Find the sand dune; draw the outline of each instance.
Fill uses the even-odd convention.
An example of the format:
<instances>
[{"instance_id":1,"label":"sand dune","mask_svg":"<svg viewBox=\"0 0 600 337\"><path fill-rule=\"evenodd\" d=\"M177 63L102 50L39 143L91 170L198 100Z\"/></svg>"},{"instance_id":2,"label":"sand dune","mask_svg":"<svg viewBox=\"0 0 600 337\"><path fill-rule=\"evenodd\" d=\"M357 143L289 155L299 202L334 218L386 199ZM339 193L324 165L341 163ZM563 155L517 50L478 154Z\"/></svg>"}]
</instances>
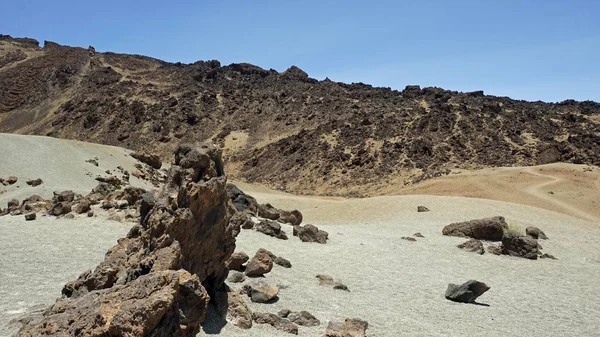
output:
<instances>
[{"instance_id":1,"label":"sand dune","mask_svg":"<svg viewBox=\"0 0 600 337\"><path fill-rule=\"evenodd\" d=\"M297 196L241 183L239 187L258 199L284 209L298 208L304 215L305 223L312 223L329 232L331 241L324 245L303 243L293 237L284 242L250 230L243 230L237 241L238 249L251 255L260 247L291 260L293 267L288 270L277 266L265 278L281 286L279 302L271 304L251 304L252 310L276 313L279 309L307 310L322 321L320 327L300 328L299 336L321 336L328 321L348 317L361 317L370 323L368 336L589 336L600 335L600 309L597 291L600 287L600 249L596 243L600 233L599 223L564 214L578 210L594 215L589 208L569 202L553 211L527 205L523 198L530 194L543 201L549 187L557 196L570 178L561 180L563 173L542 166L542 171L497 173L489 174L486 184L485 172L475 173L469 191L486 188L481 194L490 195L496 189L501 198L511 198L511 183L513 203L456 196L408 195L352 199ZM8 327L9 320L36 306L50 305L59 294L62 285L102 260L104 252L128 230L129 225L82 217L71 220L43 217L27 223L22 217L4 216L0 221L0 335L9 335L17 330ZM542 228L551 239L542 243L543 251L557 256L559 260L531 260L486 254L482 256L462 251L454 247L465 240L441 235L441 230L447 223L502 214L509 223L524 228L532 224ZM94 179L76 171L96 169L83 160L98 155L100 164L132 165L123 149L53 140L52 147L56 153L73 153L60 160L49 160L40 165L24 154L11 156L11 164L0 164L0 176L6 176L18 169L24 177L48 179L48 188L68 188L88 190ZM470 278L488 283L492 288L479 299L489 307L448 302L443 296L448 283L464 282ZM282 336L280 332L269 326L256 325L247 332L230 325L221 326L212 316L199 336L218 334L224 336ZM344 282L351 289L349 293L320 286L314 277L318 274L327 274ZM30 137L19 141L33 148L47 146L48 138ZM422 191L443 193L445 187L437 190L433 181L422 185ZM425 237L413 243L400 238L420 231ZM448 191L457 190L459 176L449 176ZM13 139L0 135L0 144L5 150ZM1 203L18 192L11 190L0 195ZM417 204L431 208L429 213L416 213ZM291 236L291 228L285 225L284 230ZM56 185L50 185L53 177L57 179ZM549 209L555 199L548 199ZM537 179L535 184L530 183L531 177Z\"/></svg>"}]
</instances>

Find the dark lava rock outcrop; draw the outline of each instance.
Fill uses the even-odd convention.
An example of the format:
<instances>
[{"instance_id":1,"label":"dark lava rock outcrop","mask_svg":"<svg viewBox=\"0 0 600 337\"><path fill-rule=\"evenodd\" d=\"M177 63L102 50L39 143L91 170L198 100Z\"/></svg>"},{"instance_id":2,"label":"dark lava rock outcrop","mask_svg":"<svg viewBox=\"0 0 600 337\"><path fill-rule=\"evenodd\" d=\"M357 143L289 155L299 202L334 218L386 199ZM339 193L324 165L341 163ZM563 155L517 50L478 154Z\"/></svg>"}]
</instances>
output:
<instances>
[{"instance_id":1,"label":"dark lava rock outcrop","mask_svg":"<svg viewBox=\"0 0 600 337\"><path fill-rule=\"evenodd\" d=\"M475 280L469 280L461 285L449 284L445 294L445 298L452 301L459 302L470 303L474 303L477 298L490 289L486 284Z\"/></svg>"},{"instance_id":2,"label":"dark lava rock outcrop","mask_svg":"<svg viewBox=\"0 0 600 337\"><path fill-rule=\"evenodd\" d=\"M454 223L444 227L442 231L443 235L464 237L468 237L480 240L501 241L504 234L504 230L507 226L504 217L497 216L492 218L478 219L464 222Z\"/></svg>"},{"instance_id":3,"label":"dark lava rock outcrop","mask_svg":"<svg viewBox=\"0 0 600 337\"><path fill-rule=\"evenodd\" d=\"M109 336L114 335L147 336L195 336L204 319L209 299L222 290L227 273L226 262L234 251L235 237L240 230L229 223L229 219L235 211L226 189L226 178L219 169L220 161L220 152L210 147L186 146L177 148L175 164L170 168L168 181L158 195L153 206L139 224L134 226L127 235L108 251L104 260L95 269L84 272L77 280L67 283L62 290L63 297L43 313L29 318L19 332L20 336L50 335L54 336L75 335ZM73 194L66 192L55 195L55 202L73 202ZM184 167L177 164L187 163Z\"/></svg>"}]
</instances>

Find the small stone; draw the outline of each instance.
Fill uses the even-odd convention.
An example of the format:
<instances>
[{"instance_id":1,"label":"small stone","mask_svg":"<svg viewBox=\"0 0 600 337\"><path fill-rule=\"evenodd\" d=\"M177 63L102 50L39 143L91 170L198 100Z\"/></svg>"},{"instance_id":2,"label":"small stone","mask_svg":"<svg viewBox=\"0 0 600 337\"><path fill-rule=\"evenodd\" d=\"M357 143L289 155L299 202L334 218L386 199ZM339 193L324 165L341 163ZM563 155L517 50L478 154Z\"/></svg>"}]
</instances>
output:
<instances>
[{"instance_id":1,"label":"small stone","mask_svg":"<svg viewBox=\"0 0 600 337\"><path fill-rule=\"evenodd\" d=\"M261 281L257 281L245 286L248 293L251 298L252 302L259 303L266 303L275 299L278 295L279 291L278 287L274 284Z\"/></svg>"},{"instance_id":2,"label":"small stone","mask_svg":"<svg viewBox=\"0 0 600 337\"><path fill-rule=\"evenodd\" d=\"M75 218L74 214L70 213L67 214L63 216L65 217L62 218L67 219L71 220Z\"/></svg>"},{"instance_id":3,"label":"small stone","mask_svg":"<svg viewBox=\"0 0 600 337\"><path fill-rule=\"evenodd\" d=\"M252 259L248 262L244 273L248 276L261 276L271 271L273 267L273 261L268 251L263 249L259 249Z\"/></svg>"},{"instance_id":4,"label":"small stone","mask_svg":"<svg viewBox=\"0 0 600 337\"><path fill-rule=\"evenodd\" d=\"M531 237L534 239L538 239L547 240L548 238L544 232L537 227L533 226L530 226L526 228L526 235Z\"/></svg>"},{"instance_id":5,"label":"small stone","mask_svg":"<svg viewBox=\"0 0 600 337\"><path fill-rule=\"evenodd\" d=\"M30 221L35 220L37 215L36 214L35 212L29 212L31 213L26 213L24 216L26 220L26 221Z\"/></svg>"},{"instance_id":6,"label":"small stone","mask_svg":"<svg viewBox=\"0 0 600 337\"><path fill-rule=\"evenodd\" d=\"M243 264L247 262L249 260L249 256L244 252L236 252L231 255L231 257L226 261L226 265L229 270L243 271Z\"/></svg>"},{"instance_id":7,"label":"small stone","mask_svg":"<svg viewBox=\"0 0 600 337\"><path fill-rule=\"evenodd\" d=\"M11 185L15 184L18 180L18 177L14 176L10 176L4 181L8 184Z\"/></svg>"},{"instance_id":8,"label":"small stone","mask_svg":"<svg viewBox=\"0 0 600 337\"><path fill-rule=\"evenodd\" d=\"M94 216L94 212L91 210L87 212L87 216L89 217L93 217Z\"/></svg>"},{"instance_id":9,"label":"small stone","mask_svg":"<svg viewBox=\"0 0 600 337\"><path fill-rule=\"evenodd\" d=\"M280 257L276 257L274 260L274 263L281 266L285 268L291 268L292 266L290 261L284 258Z\"/></svg>"},{"instance_id":10,"label":"small stone","mask_svg":"<svg viewBox=\"0 0 600 337\"><path fill-rule=\"evenodd\" d=\"M424 238L424 237L420 232L418 232L412 235L415 237Z\"/></svg>"},{"instance_id":11,"label":"small stone","mask_svg":"<svg viewBox=\"0 0 600 337\"><path fill-rule=\"evenodd\" d=\"M430 211L427 207L423 206L418 206L417 209L418 212L428 212Z\"/></svg>"},{"instance_id":12,"label":"small stone","mask_svg":"<svg viewBox=\"0 0 600 337\"><path fill-rule=\"evenodd\" d=\"M540 256L541 259L547 259L545 258L549 259L558 260L556 257L550 254L546 253L545 253Z\"/></svg>"},{"instance_id":13,"label":"small stone","mask_svg":"<svg viewBox=\"0 0 600 337\"><path fill-rule=\"evenodd\" d=\"M252 315L254 322L258 324L268 324L275 328L275 329L293 334L298 334L298 327L293 323L286 319L274 314L266 313L254 312Z\"/></svg>"},{"instance_id":14,"label":"small stone","mask_svg":"<svg viewBox=\"0 0 600 337\"><path fill-rule=\"evenodd\" d=\"M365 321L358 318L354 318L352 319L347 319L343 322L338 322L330 321L325 332L324 337L366 337L366 331L368 327L368 322Z\"/></svg>"},{"instance_id":15,"label":"small stone","mask_svg":"<svg viewBox=\"0 0 600 337\"><path fill-rule=\"evenodd\" d=\"M408 241L418 241L413 237L402 237L400 238Z\"/></svg>"},{"instance_id":16,"label":"small stone","mask_svg":"<svg viewBox=\"0 0 600 337\"><path fill-rule=\"evenodd\" d=\"M488 253L495 255L502 255L502 249L501 245L490 244L487 248Z\"/></svg>"},{"instance_id":17,"label":"small stone","mask_svg":"<svg viewBox=\"0 0 600 337\"><path fill-rule=\"evenodd\" d=\"M350 291L347 286L339 282L334 282L333 285L333 289L337 290L341 290L345 291L350 292Z\"/></svg>"},{"instance_id":18,"label":"small stone","mask_svg":"<svg viewBox=\"0 0 600 337\"><path fill-rule=\"evenodd\" d=\"M334 280L331 276L327 275L320 274L315 277L319 280L319 285L332 285L334 284Z\"/></svg>"},{"instance_id":19,"label":"small stone","mask_svg":"<svg viewBox=\"0 0 600 337\"><path fill-rule=\"evenodd\" d=\"M27 184L33 187L40 185L43 183L42 179L38 178L36 179L34 179L26 181Z\"/></svg>"}]
</instances>

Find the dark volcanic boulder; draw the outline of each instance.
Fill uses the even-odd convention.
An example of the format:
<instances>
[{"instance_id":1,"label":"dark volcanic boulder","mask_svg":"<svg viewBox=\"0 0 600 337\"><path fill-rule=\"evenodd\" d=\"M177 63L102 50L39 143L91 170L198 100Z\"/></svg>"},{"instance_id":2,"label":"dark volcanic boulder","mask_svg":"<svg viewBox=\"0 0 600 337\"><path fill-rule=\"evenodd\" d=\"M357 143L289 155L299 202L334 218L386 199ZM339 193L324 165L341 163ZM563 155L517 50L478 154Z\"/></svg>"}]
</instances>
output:
<instances>
[{"instance_id":1,"label":"dark volcanic boulder","mask_svg":"<svg viewBox=\"0 0 600 337\"><path fill-rule=\"evenodd\" d=\"M242 252L235 252L237 253L233 253L226 263L226 267L230 270L241 271L243 270L243 264L247 262L249 259L249 257L246 253Z\"/></svg>"},{"instance_id":2,"label":"dark volcanic boulder","mask_svg":"<svg viewBox=\"0 0 600 337\"><path fill-rule=\"evenodd\" d=\"M274 263L285 268L291 268L292 266L290 261L282 257L277 256L277 257L274 258Z\"/></svg>"},{"instance_id":3,"label":"dark volcanic boulder","mask_svg":"<svg viewBox=\"0 0 600 337\"><path fill-rule=\"evenodd\" d=\"M429 209L427 207L423 206L418 206L417 209L418 212L429 212Z\"/></svg>"},{"instance_id":4,"label":"dark volcanic boulder","mask_svg":"<svg viewBox=\"0 0 600 337\"><path fill-rule=\"evenodd\" d=\"M162 163L159 156L155 154L152 154L144 152L135 152L131 154L132 157L140 161L141 162L148 164L150 166L155 169L160 169L162 165Z\"/></svg>"},{"instance_id":5,"label":"dark volcanic boulder","mask_svg":"<svg viewBox=\"0 0 600 337\"><path fill-rule=\"evenodd\" d=\"M502 240L502 253L506 255L514 256L519 257L530 259L537 259L539 254L538 241L529 236L523 236L518 234L512 233L506 233Z\"/></svg>"},{"instance_id":6,"label":"dark volcanic boulder","mask_svg":"<svg viewBox=\"0 0 600 337\"><path fill-rule=\"evenodd\" d=\"M258 216L261 217L272 220L278 220L280 216L280 214L279 210L275 208L271 205L267 203L268 204L259 204L258 207Z\"/></svg>"},{"instance_id":7,"label":"dark volcanic boulder","mask_svg":"<svg viewBox=\"0 0 600 337\"><path fill-rule=\"evenodd\" d=\"M51 209L50 212L51 215L58 216L67 214L71 212L71 203L67 202L58 202L53 204Z\"/></svg>"},{"instance_id":8,"label":"dark volcanic boulder","mask_svg":"<svg viewBox=\"0 0 600 337\"><path fill-rule=\"evenodd\" d=\"M227 187L228 193L234 206L238 212L248 211L251 214L257 214L258 204L255 198L246 194L242 191L236 186L228 182Z\"/></svg>"},{"instance_id":9,"label":"dark volcanic boulder","mask_svg":"<svg viewBox=\"0 0 600 337\"><path fill-rule=\"evenodd\" d=\"M442 235L465 237L469 237L480 240L501 241L504 233L504 228L507 227L504 217L497 216L492 218L478 219L469 221L450 224L443 228Z\"/></svg>"},{"instance_id":10,"label":"dark volcanic boulder","mask_svg":"<svg viewBox=\"0 0 600 337\"><path fill-rule=\"evenodd\" d=\"M475 239L471 239L457 246L457 247L461 249L465 250L469 252L473 252L481 255L484 254L484 250L483 243L480 241Z\"/></svg>"},{"instance_id":11,"label":"dark volcanic boulder","mask_svg":"<svg viewBox=\"0 0 600 337\"><path fill-rule=\"evenodd\" d=\"M244 289L251 298L252 302L259 303L266 303L275 299L278 295L279 291L278 287L274 284L261 281L257 281L249 284L244 287Z\"/></svg>"},{"instance_id":12,"label":"dark volcanic boulder","mask_svg":"<svg viewBox=\"0 0 600 337\"><path fill-rule=\"evenodd\" d=\"M461 285L449 284L445 294L445 298L452 301L459 302L470 303L474 303L477 298L490 289L486 284L478 281L473 280L469 280Z\"/></svg>"},{"instance_id":13,"label":"dark volcanic boulder","mask_svg":"<svg viewBox=\"0 0 600 337\"><path fill-rule=\"evenodd\" d=\"M26 181L26 184L29 185L33 187L40 185L43 183L42 179L38 178L34 179Z\"/></svg>"},{"instance_id":14,"label":"dark volcanic boulder","mask_svg":"<svg viewBox=\"0 0 600 337\"><path fill-rule=\"evenodd\" d=\"M255 230L264 234L283 240L287 240L288 238L285 232L281 229L281 225L278 222L266 219L264 219L254 226Z\"/></svg>"},{"instance_id":15,"label":"dark volcanic boulder","mask_svg":"<svg viewBox=\"0 0 600 337\"><path fill-rule=\"evenodd\" d=\"M526 228L526 235L531 237L534 239L540 239L547 240L548 238L544 232L537 227L531 226L530 226Z\"/></svg>"},{"instance_id":16,"label":"dark volcanic boulder","mask_svg":"<svg viewBox=\"0 0 600 337\"><path fill-rule=\"evenodd\" d=\"M352 319L347 319L343 322L330 321L327 327L325 332L324 337L366 337L366 331L368 327L368 322L365 321L358 318L354 318Z\"/></svg>"},{"instance_id":17,"label":"dark volcanic boulder","mask_svg":"<svg viewBox=\"0 0 600 337\"><path fill-rule=\"evenodd\" d=\"M75 198L75 193L71 190L65 190L67 191L58 192L54 192L53 201L54 202L73 202Z\"/></svg>"},{"instance_id":18,"label":"dark volcanic boulder","mask_svg":"<svg viewBox=\"0 0 600 337\"><path fill-rule=\"evenodd\" d=\"M304 226L294 226L293 231L293 236L298 236L301 241L306 242L315 242L323 244L327 243L328 237L328 232L319 229L315 225L308 224Z\"/></svg>"}]
</instances>

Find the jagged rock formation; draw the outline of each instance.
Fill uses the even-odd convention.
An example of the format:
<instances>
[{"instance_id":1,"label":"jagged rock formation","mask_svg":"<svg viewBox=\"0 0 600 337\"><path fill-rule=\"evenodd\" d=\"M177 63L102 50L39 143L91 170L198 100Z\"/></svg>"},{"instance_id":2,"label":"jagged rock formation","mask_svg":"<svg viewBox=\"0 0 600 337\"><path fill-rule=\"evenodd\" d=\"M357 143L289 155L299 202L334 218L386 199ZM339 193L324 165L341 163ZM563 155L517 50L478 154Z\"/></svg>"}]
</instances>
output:
<instances>
[{"instance_id":1,"label":"jagged rock formation","mask_svg":"<svg viewBox=\"0 0 600 337\"><path fill-rule=\"evenodd\" d=\"M20 336L65 335L105 336L118 334L133 336L195 336L204 319L209 299L224 291L224 282L228 272L225 264L235 249L235 237L240 229L228 220L235 211L226 189L226 178L223 174L219 150L211 147L179 146L176 151L176 159L169 172L169 179L154 201L148 197L142 198L140 224L133 227L125 238L120 239L117 244L108 251L104 260L92 271L86 271L76 280L66 284L62 291L63 297L41 315L30 317L19 333ZM57 202L73 202L72 193L60 193L55 198Z\"/></svg>"},{"instance_id":2,"label":"jagged rock formation","mask_svg":"<svg viewBox=\"0 0 600 337\"><path fill-rule=\"evenodd\" d=\"M0 36L0 109L0 131L47 135L121 146L138 151L157 149L164 160L180 141L211 141L225 146L232 176L299 193L357 195L390 178L399 178L408 184L449 172L451 168L476 168L492 166L528 165L560 161L600 165L600 103L567 101L554 104L513 100L505 97L486 96L480 91L465 93L434 88L407 87L401 91L372 87L363 83L347 84L312 79L301 69L293 67L282 73L246 64L221 65L218 61L201 61L191 64L169 63L143 56L99 52L93 49L67 47L46 41L41 49L36 41ZM348 190L347 185L355 186L356 191Z\"/></svg>"}]
</instances>

